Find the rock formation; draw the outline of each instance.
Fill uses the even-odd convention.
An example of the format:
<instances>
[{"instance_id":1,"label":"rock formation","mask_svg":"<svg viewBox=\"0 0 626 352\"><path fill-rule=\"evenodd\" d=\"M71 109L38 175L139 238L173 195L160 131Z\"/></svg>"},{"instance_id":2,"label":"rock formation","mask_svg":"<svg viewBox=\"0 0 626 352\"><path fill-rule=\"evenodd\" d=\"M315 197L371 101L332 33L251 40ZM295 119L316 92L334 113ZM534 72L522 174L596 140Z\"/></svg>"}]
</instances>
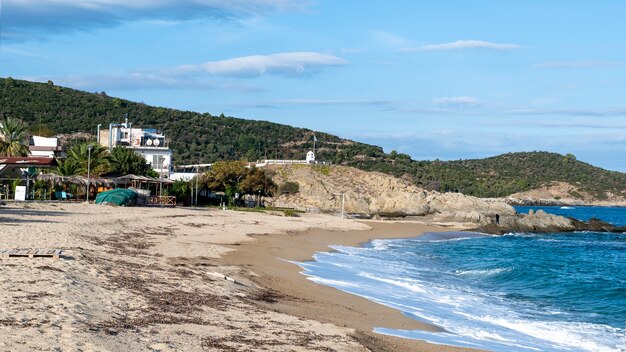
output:
<instances>
[{"instance_id":1,"label":"rock formation","mask_svg":"<svg viewBox=\"0 0 626 352\"><path fill-rule=\"evenodd\" d=\"M277 165L269 167L274 173L273 179L279 185L289 182L297 183L299 190L296 194L281 194L267 201L267 205L282 207L290 207L314 211L336 213L341 212L343 199L345 212L353 216L362 217L382 217L387 218L411 216L427 216L429 221L441 223L462 223L468 228L473 228L479 231L496 234L515 232L556 232L589 230L618 232L626 229L616 227L598 220L583 222L547 213L541 210L527 214L519 214L502 199L494 199L486 200L457 193L443 193L426 191L405 180L377 172L368 172L349 167L326 165Z\"/></svg>"},{"instance_id":2,"label":"rock formation","mask_svg":"<svg viewBox=\"0 0 626 352\"><path fill-rule=\"evenodd\" d=\"M272 167L275 172L274 180L278 185L293 181L299 185L299 193L279 195L271 201L271 206L292 207L324 212L340 212L342 205L342 193L344 198L344 208L346 212L370 217L377 216L386 217L436 215L439 221L450 221L480 223L487 223L495 219L495 214L506 215L515 215L514 209L503 201L495 202L485 202L478 198L456 193L443 193L426 191L404 180L379 172L368 172L349 167L326 165L290 165Z\"/></svg>"}]
</instances>

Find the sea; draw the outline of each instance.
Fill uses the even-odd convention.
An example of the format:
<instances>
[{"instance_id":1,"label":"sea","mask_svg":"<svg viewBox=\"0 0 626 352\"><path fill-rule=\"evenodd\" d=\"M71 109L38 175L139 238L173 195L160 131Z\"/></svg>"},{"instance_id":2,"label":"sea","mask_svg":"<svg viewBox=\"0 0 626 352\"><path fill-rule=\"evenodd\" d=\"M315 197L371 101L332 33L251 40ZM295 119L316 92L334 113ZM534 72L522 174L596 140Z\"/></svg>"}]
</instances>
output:
<instances>
[{"instance_id":1,"label":"sea","mask_svg":"<svg viewBox=\"0 0 626 352\"><path fill-rule=\"evenodd\" d=\"M501 236L455 232L449 233L428 233L418 238L374 240L360 247L332 246L335 251L315 253L313 261L297 263L309 279L399 310L408 317L439 326L443 332L429 332L418 330L400 330L378 327L375 332L433 343L500 351L626 351L626 233L614 234L589 232L536 234L532 233L511 233ZM517 207L518 213L541 209L547 212L587 220L592 216L620 226L626 226L626 208L598 207Z\"/></svg>"}]
</instances>

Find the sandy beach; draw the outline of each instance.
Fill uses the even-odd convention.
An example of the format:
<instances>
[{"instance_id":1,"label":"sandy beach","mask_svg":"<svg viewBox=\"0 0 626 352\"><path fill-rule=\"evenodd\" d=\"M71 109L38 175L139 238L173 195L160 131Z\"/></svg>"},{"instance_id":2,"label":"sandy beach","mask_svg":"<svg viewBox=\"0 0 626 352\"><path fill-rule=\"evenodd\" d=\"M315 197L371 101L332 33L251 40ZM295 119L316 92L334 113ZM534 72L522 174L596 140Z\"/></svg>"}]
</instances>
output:
<instances>
[{"instance_id":1,"label":"sandy beach","mask_svg":"<svg viewBox=\"0 0 626 352\"><path fill-rule=\"evenodd\" d=\"M373 238L412 237L427 231L440 231L449 229L409 223L358 222L325 215L309 214L295 218L269 214L200 209L170 208L127 208L65 203L39 204L9 204L0 208L0 249L25 248L57 248L65 251L61 259L41 258L10 258L0 260L2 271L0 306L0 351L120 351L255 351L260 350L283 351L456 351L461 349L390 337L372 333L372 327L437 330L436 327L414 321L393 310L361 298L313 283L300 273L299 267L284 260L308 260L315 251L327 250L329 244L356 245Z\"/></svg>"}]
</instances>

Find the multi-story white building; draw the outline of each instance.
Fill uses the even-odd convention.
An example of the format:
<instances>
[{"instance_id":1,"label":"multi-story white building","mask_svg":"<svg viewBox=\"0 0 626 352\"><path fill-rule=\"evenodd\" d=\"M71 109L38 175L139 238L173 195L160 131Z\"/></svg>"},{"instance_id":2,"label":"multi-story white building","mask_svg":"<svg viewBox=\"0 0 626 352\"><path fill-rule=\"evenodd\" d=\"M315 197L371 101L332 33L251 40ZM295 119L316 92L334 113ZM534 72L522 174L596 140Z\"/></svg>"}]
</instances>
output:
<instances>
[{"instance_id":1,"label":"multi-story white building","mask_svg":"<svg viewBox=\"0 0 626 352\"><path fill-rule=\"evenodd\" d=\"M106 147L110 150L117 146L121 146L131 149L146 159L151 166L153 170L160 174L162 178L170 178L172 167L172 151L169 147L169 143L162 132L152 128L133 128L131 123L126 119L125 123L120 124L114 123L110 124L108 130L102 129L98 125L98 141L102 146Z\"/></svg>"}]
</instances>

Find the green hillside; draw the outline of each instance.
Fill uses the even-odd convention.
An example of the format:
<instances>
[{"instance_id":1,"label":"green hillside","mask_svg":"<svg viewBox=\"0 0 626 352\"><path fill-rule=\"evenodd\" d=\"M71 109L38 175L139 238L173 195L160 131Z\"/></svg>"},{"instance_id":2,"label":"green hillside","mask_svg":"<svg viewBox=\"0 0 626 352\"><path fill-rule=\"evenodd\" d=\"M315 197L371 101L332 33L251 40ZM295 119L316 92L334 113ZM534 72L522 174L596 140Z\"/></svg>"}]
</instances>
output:
<instances>
[{"instance_id":1,"label":"green hillside","mask_svg":"<svg viewBox=\"0 0 626 352\"><path fill-rule=\"evenodd\" d=\"M312 147L313 133L318 137L318 159L356 167L366 170L385 172L406 179L431 190L460 192L481 197L498 197L532 189L556 181L567 182L601 199L606 197L606 192L626 196L626 174L604 170L576 160L576 157L544 152L512 153L484 159L452 161L414 161L408 155L392 152L386 155L380 147L343 139L330 134L263 121L248 120L151 106L108 96L103 93L91 93L55 86L51 81L47 84L0 78L0 114L20 118L32 126L41 125L55 133L90 132L95 134L96 125L101 124L106 128L110 122L121 122L126 113L135 126L160 128L170 140L176 164L213 162L219 160L279 158L283 159L302 158Z\"/></svg>"},{"instance_id":2,"label":"green hillside","mask_svg":"<svg viewBox=\"0 0 626 352\"><path fill-rule=\"evenodd\" d=\"M626 174L602 169L577 160L573 155L564 155L546 152L525 152L521 153L510 153L483 159L448 161L412 161L405 158L393 158L391 154L386 156L382 161L370 161L361 163L360 168L391 173L399 177L410 178L415 183L429 189L458 192L481 197L502 197L515 193L537 188L558 181L571 184L599 199L606 199L606 191L617 195L626 196Z\"/></svg>"},{"instance_id":3,"label":"green hillside","mask_svg":"<svg viewBox=\"0 0 626 352\"><path fill-rule=\"evenodd\" d=\"M226 159L239 159L256 160L268 158L291 159L298 158L303 160L306 152L312 148L313 131L264 121L249 120L150 106L122 99L109 97L104 93L91 93L55 86L51 81L47 84L0 78L0 114L20 118L32 126L41 124L54 133L90 132L95 135L96 126L101 123L104 129L112 122L123 122L126 113L134 126L158 128L163 131L171 142L176 164L205 163ZM358 154L380 156L384 154L380 147L345 140L326 133L315 132L318 139L317 154L321 159L340 163Z\"/></svg>"}]
</instances>

